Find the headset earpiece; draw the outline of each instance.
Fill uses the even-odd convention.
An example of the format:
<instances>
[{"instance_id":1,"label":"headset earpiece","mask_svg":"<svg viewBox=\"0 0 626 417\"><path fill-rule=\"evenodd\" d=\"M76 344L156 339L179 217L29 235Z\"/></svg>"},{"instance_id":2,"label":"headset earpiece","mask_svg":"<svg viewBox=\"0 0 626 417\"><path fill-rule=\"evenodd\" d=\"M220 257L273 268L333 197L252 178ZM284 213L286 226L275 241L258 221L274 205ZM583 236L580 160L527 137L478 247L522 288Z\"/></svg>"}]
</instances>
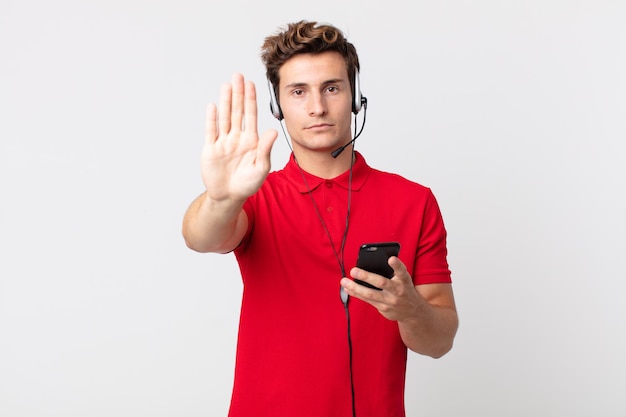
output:
<instances>
[{"instance_id":1,"label":"headset earpiece","mask_svg":"<svg viewBox=\"0 0 626 417\"><path fill-rule=\"evenodd\" d=\"M360 88L360 83L359 70L355 68L354 91L353 97L352 112L356 115L361 110L363 106L368 100L364 97L363 98Z\"/></svg>"},{"instance_id":2,"label":"headset earpiece","mask_svg":"<svg viewBox=\"0 0 626 417\"><path fill-rule=\"evenodd\" d=\"M268 80L268 84L270 95L270 109L273 116L280 121L281 120L283 119L283 115L276 96L276 92L272 83Z\"/></svg>"}]
</instances>

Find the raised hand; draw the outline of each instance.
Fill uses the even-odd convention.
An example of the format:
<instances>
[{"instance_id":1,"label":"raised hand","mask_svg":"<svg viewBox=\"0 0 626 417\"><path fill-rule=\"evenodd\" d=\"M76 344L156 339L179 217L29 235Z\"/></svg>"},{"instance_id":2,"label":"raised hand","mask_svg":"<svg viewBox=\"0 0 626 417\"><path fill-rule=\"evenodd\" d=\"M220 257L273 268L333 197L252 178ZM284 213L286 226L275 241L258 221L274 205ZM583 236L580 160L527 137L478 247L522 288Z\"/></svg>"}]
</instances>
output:
<instances>
[{"instance_id":1,"label":"raised hand","mask_svg":"<svg viewBox=\"0 0 626 417\"><path fill-rule=\"evenodd\" d=\"M241 74L236 73L232 77L232 83L222 85L218 110L213 103L208 106L207 112L205 144L202 153L202 176L207 196L215 201L231 200L236 201L244 200L256 192L261 186L270 170L270 151L279 132L271 128L260 137L258 133L256 89L252 81L245 81Z\"/></svg>"}]
</instances>

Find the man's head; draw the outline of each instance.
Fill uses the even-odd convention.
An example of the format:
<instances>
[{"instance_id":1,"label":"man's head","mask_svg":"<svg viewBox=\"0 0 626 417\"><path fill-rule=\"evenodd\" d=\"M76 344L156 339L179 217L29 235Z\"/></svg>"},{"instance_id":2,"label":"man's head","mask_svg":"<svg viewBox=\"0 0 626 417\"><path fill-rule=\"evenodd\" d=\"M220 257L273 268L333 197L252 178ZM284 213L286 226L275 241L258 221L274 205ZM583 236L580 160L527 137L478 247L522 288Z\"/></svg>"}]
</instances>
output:
<instances>
[{"instance_id":1,"label":"man's head","mask_svg":"<svg viewBox=\"0 0 626 417\"><path fill-rule=\"evenodd\" d=\"M358 57L355 47L345 37L341 31L333 26L320 24L316 22L299 21L295 23L288 24L286 29L274 35L267 37L263 43L261 57L266 68L266 76L270 83L274 86L275 92L278 98L278 88L280 81L279 71L283 64L291 58L300 54L318 54L323 52L332 51L338 52L344 58L353 97L355 93L355 81L356 73L360 68Z\"/></svg>"}]
</instances>

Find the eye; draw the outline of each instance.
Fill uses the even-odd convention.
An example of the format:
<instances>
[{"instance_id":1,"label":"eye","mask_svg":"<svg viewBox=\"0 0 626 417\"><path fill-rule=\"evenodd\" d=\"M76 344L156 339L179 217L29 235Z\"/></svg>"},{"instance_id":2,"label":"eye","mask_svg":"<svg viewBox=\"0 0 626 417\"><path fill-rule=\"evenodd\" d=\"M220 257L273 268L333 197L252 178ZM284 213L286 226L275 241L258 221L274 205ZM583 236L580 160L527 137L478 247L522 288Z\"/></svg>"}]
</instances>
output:
<instances>
[{"instance_id":1,"label":"eye","mask_svg":"<svg viewBox=\"0 0 626 417\"><path fill-rule=\"evenodd\" d=\"M304 91L300 89L295 89L297 90L293 90L292 94L295 96L300 96L304 94Z\"/></svg>"},{"instance_id":2,"label":"eye","mask_svg":"<svg viewBox=\"0 0 626 417\"><path fill-rule=\"evenodd\" d=\"M338 88L335 86L330 86L326 88L329 93L334 93L338 91Z\"/></svg>"}]
</instances>

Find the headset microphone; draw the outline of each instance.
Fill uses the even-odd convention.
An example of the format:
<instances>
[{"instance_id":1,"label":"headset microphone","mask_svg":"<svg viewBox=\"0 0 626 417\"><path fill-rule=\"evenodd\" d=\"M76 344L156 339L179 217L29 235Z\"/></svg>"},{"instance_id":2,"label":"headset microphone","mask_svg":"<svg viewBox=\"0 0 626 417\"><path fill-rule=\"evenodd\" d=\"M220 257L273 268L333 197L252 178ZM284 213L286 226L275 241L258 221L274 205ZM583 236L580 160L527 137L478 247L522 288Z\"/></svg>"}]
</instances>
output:
<instances>
[{"instance_id":1,"label":"headset microphone","mask_svg":"<svg viewBox=\"0 0 626 417\"><path fill-rule=\"evenodd\" d=\"M344 149L354 143L356 140L361 134L363 130L365 124L367 108L367 98L365 97L361 97L361 104L364 109L364 115L362 124L360 129L353 139L344 145L336 149L332 152L331 153L332 158L336 158L342 153Z\"/></svg>"},{"instance_id":2,"label":"headset microphone","mask_svg":"<svg viewBox=\"0 0 626 417\"><path fill-rule=\"evenodd\" d=\"M355 138L351 140L351 141L337 149L332 152L331 155L333 158L337 158L343 151L344 149L353 143L357 138L356 136Z\"/></svg>"}]
</instances>

